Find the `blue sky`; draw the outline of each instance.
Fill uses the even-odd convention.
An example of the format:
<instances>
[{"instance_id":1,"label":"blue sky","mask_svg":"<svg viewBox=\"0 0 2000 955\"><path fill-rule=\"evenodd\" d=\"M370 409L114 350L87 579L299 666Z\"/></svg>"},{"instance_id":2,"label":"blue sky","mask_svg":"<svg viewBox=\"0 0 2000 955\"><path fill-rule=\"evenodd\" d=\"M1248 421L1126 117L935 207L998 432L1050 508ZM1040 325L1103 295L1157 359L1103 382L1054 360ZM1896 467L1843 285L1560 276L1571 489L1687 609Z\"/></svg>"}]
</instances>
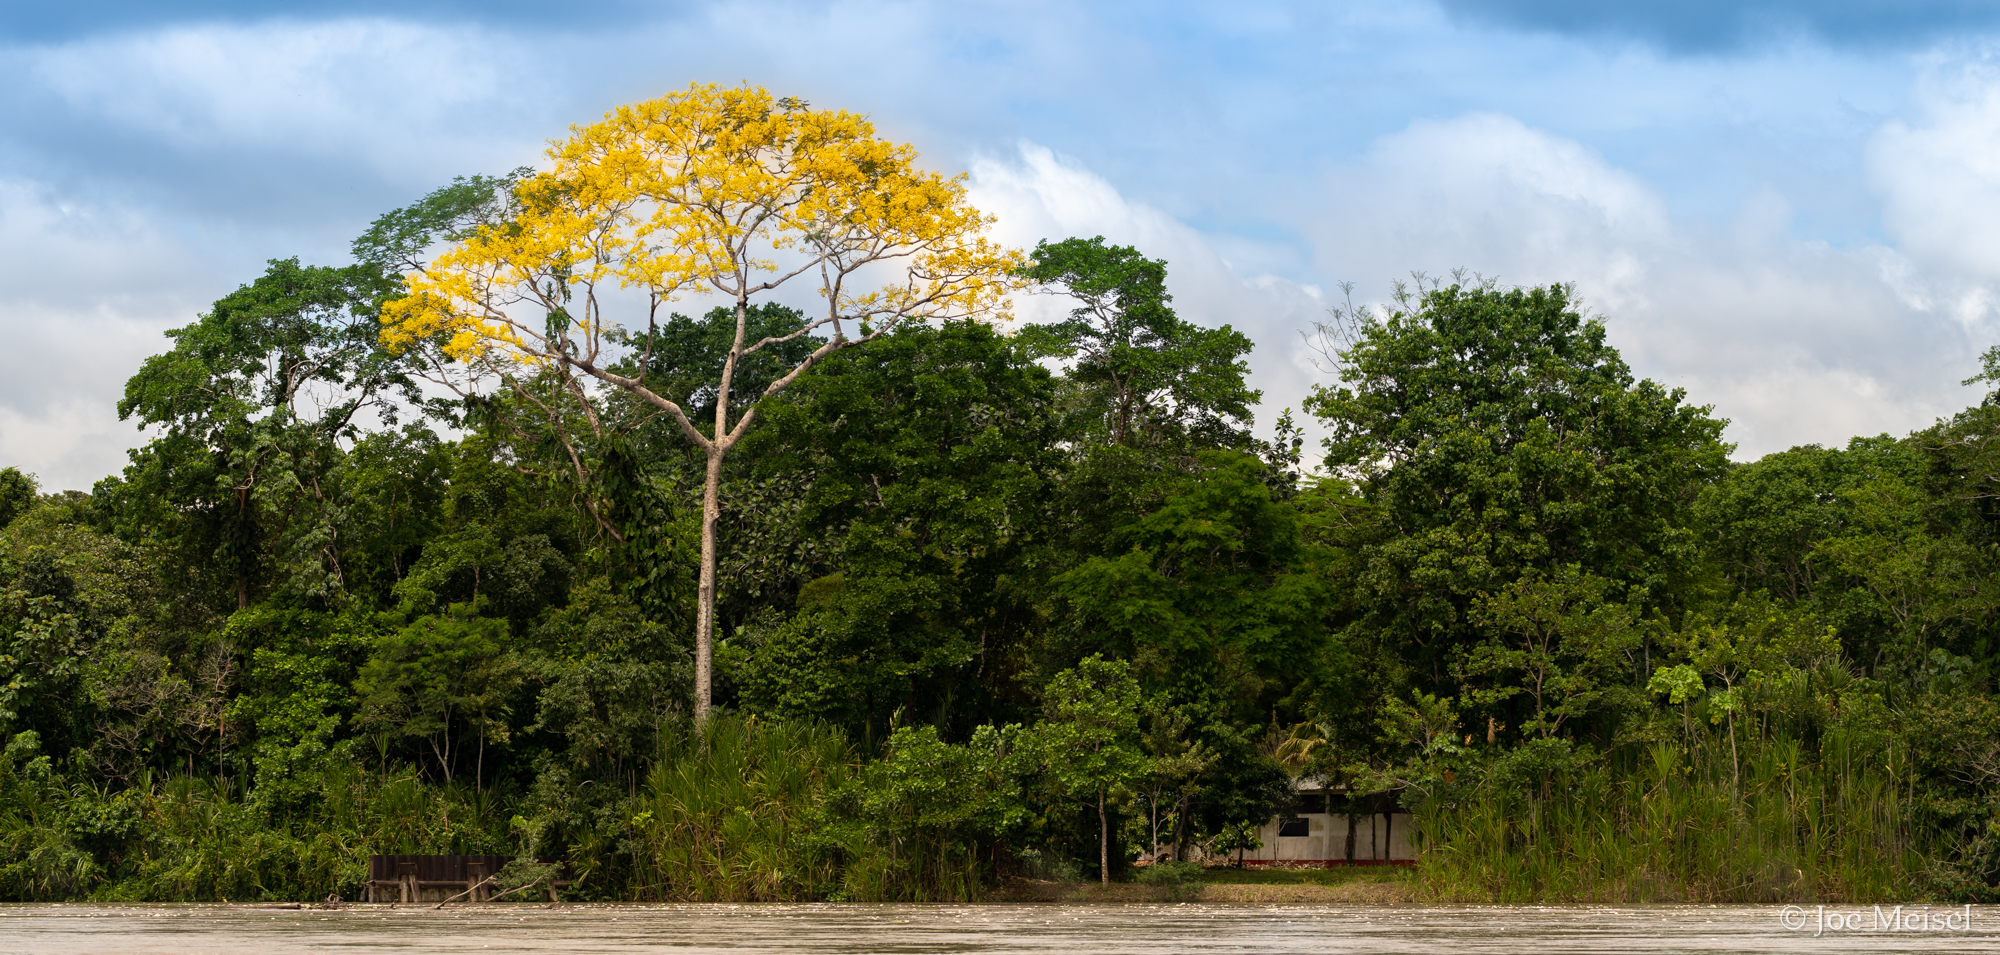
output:
<instances>
[{"instance_id":1,"label":"blue sky","mask_svg":"<svg viewBox=\"0 0 2000 955\"><path fill-rule=\"evenodd\" d=\"M1261 346L1251 360L1271 418L1321 378L1296 338L1346 280L1369 302L1410 271L1476 270L1514 284L1574 281L1637 369L1716 407L1746 458L1800 443L1916 428L1973 400L1959 384L2000 330L2000 3L1452 0L1400 3L739 3L309 2L9 4L0 36L0 333L0 460L39 472L50 486L83 487L118 468L140 435L114 419L122 381L180 325L277 256L335 263L366 222L458 175L535 163L545 141L617 104L702 81L743 81L871 115L885 135L915 143L934 167L970 172L975 194L1011 242L1096 233L1167 259L1183 314L1245 329Z\"/></svg>"}]
</instances>

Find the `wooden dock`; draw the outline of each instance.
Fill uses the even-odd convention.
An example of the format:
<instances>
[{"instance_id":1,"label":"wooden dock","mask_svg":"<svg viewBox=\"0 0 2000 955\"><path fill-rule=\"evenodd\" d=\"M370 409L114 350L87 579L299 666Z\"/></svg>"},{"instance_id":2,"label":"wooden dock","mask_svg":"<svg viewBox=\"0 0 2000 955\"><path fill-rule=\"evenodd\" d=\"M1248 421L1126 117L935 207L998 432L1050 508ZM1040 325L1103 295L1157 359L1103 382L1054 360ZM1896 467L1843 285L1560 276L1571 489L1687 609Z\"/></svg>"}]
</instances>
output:
<instances>
[{"instance_id":1,"label":"wooden dock","mask_svg":"<svg viewBox=\"0 0 2000 955\"><path fill-rule=\"evenodd\" d=\"M463 895L462 901L483 902L491 899L495 891L489 880L516 857L497 855L370 855L367 886L367 902L442 902ZM543 889L548 902L558 901L557 890L570 884L568 880L557 879Z\"/></svg>"}]
</instances>

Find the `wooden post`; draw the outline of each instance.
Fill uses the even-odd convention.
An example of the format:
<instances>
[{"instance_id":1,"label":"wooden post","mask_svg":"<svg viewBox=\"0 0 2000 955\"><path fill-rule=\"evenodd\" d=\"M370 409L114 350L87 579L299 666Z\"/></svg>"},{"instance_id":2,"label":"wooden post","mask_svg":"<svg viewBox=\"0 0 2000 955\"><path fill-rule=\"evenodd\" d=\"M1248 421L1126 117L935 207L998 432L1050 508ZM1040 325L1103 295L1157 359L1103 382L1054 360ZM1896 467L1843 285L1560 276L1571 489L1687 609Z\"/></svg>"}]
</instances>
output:
<instances>
[{"instance_id":1,"label":"wooden post","mask_svg":"<svg viewBox=\"0 0 2000 955\"><path fill-rule=\"evenodd\" d=\"M474 863L468 862L465 867L466 881L466 889L470 896L470 901L477 902L485 902L485 890L480 884L484 879L486 866L482 863Z\"/></svg>"},{"instance_id":2,"label":"wooden post","mask_svg":"<svg viewBox=\"0 0 2000 955\"><path fill-rule=\"evenodd\" d=\"M400 901L404 903L413 903L418 901L417 866L415 862L404 862L398 864L399 876Z\"/></svg>"}]
</instances>

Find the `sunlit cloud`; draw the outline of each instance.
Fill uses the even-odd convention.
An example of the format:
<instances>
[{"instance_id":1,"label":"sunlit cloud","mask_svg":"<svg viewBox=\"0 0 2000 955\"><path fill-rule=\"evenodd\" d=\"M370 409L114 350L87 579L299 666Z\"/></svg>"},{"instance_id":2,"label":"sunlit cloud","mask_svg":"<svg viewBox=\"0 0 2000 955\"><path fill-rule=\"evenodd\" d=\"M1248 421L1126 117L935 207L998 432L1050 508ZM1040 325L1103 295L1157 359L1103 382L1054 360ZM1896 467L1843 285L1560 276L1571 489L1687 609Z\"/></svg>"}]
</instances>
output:
<instances>
[{"instance_id":1,"label":"sunlit cloud","mask_svg":"<svg viewBox=\"0 0 2000 955\"><path fill-rule=\"evenodd\" d=\"M1297 407L1318 375L1309 359L1316 356L1297 347L1300 332L1325 315L1322 289L1266 274L1245 274L1219 252L1208 236L1157 209L1123 196L1112 184L1075 161L1037 144L1022 142L1013 155L984 157L973 163L971 196L976 206L997 216L996 238L1026 249L1041 240L1102 236L1111 244L1133 246L1149 257L1168 262L1168 287L1180 317L1207 327L1231 325L1261 346L1250 358L1253 385L1266 392L1260 423L1266 431L1278 408ZM1047 320L1067 312L1064 300L1027 295L1020 309L1028 320Z\"/></svg>"},{"instance_id":2,"label":"sunlit cloud","mask_svg":"<svg viewBox=\"0 0 2000 955\"><path fill-rule=\"evenodd\" d=\"M0 349L0 459L41 475L53 487L85 487L124 464L124 450L139 437L115 418L124 379L164 343L159 330L191 320L216 278L187 245L131 212L58 199L28 183L0 181L0 259L19 280L0 284L0 320L9 345Z\"/></svg>"},{"instance_id":3,"label":"sunlit cloud","mask_svg":"<svg viewBox=\"0 0 2000 955\"><path fill-rule=\"evenodd\" d=\"M1957 382L1939 370L1970 367L1975 345L1959 324L1915 306L1903 292L1910 262L1886 246L1841 249L1790 235L1788 203L1770 191L1750 195L1728 228L1677 220L1650 186L1580 144L1501 116L1478 114L1447 121L1423 121L1377 142L1362 162L1335 172L1327 188L1338 204L1315 239L1324 269L1357 277L1377 298L1399 270L1473 268L1514 286L1574 282L1586 303L1601 317L1637 372L1679 388L1733 422L1729 435L1751 457L1800 443L1840 444L1853 434L1908 430L1963 404Z\"/></svg>"},{"instance_id":4,"label":"sunlit cloud","mask_svg":"<svg viewBox=\"0 0 2000 955\"><path fill-rule=\"evenodd\" d=\"M20 53L26 75L62 103L69 114L141 135L163 148L203 154L251 151L267 156L341 157L391 175L405 175L445 138L496 140L514 151L543 139L525 130L496 131L487 121L496 97L533 103L540 85L531 74L513 67L528 54L514 38L473 28L450 28L375 19L170 27L155 32L86 38Z\"/></svg>"}]
</instances>

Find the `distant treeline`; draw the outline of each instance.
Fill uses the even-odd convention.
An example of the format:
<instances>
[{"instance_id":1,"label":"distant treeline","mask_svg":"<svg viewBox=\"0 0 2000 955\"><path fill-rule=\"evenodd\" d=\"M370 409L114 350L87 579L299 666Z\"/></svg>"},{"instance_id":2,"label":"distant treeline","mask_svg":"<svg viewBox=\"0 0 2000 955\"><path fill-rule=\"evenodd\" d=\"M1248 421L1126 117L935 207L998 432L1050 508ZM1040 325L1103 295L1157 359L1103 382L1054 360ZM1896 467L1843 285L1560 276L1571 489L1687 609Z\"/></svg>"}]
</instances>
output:
<instances>
[{"instance_id":1,"label":"distant treeline","mask_svg":"<svg viewBox=\"0 0 2000 955\"><path fill-rule=\"evenodd\" d=\"M1567 290L1422 279L1382 310L1336 310L1313 334L1329 373L1302 408L1328 437L1309 449L1287 410L1266 439L1253 437L1245 335L1182 321L1165 293L1165 264L1096 239L1043 243L1019 275L1076 305L1068 321L999 330L974 322L915 323L827 357L763 404L721 475L712 721L692 722L703 456L658 408L544 365L496 369L505 386L462 397L425 386L425 352L384 348L378 316L404 289L395 230L439 214L464 183L378 221L341 268L281 260L184 328L129 381L119 412L151 437L93 491L44 494L18 469L0 474L0 898L183 900L358 897L368 853L505 853L567 859L579 896L608 899L923 899L975 897L998 878L1126 878L1135 859L1242 847L1269 818L1296 811L1295 780L1336 788L1332 812L1415 811L1424 855L1416 885L1433 897L1547 899L1991 898L2000 879L2000 620L2000 405L1993 399L1905 438L1871 437L1733 464L1712 411L1632 372ZM611 362L707 422L720 402L748 402L827 339L803 334L743 360L726 394L716 387L739 317L726 308L628 331ZM752 340L800 327L798 312L764 303L746 313Z\"/></svg>"}]
</instances>

